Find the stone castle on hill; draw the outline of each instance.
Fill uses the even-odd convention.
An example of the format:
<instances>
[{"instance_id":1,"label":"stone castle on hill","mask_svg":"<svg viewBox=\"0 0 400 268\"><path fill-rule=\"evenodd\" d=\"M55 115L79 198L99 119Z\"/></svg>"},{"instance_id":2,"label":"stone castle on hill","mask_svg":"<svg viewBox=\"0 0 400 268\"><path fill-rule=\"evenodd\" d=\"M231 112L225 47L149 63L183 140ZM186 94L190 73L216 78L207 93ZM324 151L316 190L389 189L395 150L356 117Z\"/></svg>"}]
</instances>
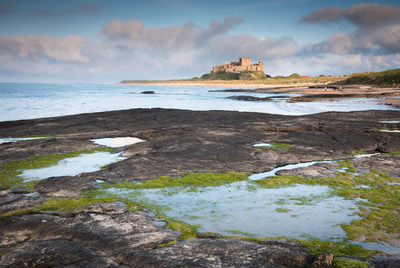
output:
<instances>
[{"instance_id":1,"label":"stone castle on hill","mask_svg":"<svg viewBox=\"0 0 400 268\"><path fill-rule=\"evenodd\" d=\"M212 72L212 73L220 71L230 72L233 73L237 73L245 71L252 71L263 72L263 63L264 62L260 61L256 64L251 64L251 59L249 56L248 58L244 57L240 57L238 61L233 61L228 64L224 64L218 65L213 67Z\"/></svg>"}]
</instances>

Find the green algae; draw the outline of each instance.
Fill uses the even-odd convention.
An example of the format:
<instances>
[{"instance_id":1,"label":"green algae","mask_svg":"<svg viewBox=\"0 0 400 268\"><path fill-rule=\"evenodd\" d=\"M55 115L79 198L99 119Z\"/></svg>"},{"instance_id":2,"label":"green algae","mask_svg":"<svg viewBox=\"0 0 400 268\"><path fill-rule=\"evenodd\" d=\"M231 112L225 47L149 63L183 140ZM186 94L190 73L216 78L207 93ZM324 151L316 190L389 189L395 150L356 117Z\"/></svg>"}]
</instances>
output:
<instances>
[{"instance_id":1,"label":"green algae","mask_svg":"<svg viewBox=\"0 0 400 268\"><path fill-rule=\"evenodd\" d=\"M239 235L239 237L243 237L257 239L254 234L248 232L244 232L239 230L232 229L234 230L226 230L229 232L235 235Z\"/></svg>"},{"instance_id":2,"label":"green algae","mask_svg":"<svg viewBox=\"0 0 400 268\"><path fill-rule=\"evenodd\" d=\"M11 188L20 188L25 187L25 185L22 179L22 178L16 176L18 175L22 173L23 172L15 171L4 171L0 173L0 187Z\"/></svg>"},{"instance_id":3,"label":"green algae","mask_svg":"<svg viewBox=\"0 0 400 268\"><path fill-rule=\"evenodd\" d=\"M347 258L343 258L339 257L338 258L334 258L332 266L332 268L368 268L370 263L368 262L361 261Z\"/></svg>"},{"instance_id":4,"label":"green algae","mask_svg":"<svg viewBox=\"0 0 400 268\"><path fill-rule=\"evenodd\" d=\"M35 208L35 210L44 211L57 211L66 212L81 209L95 204L117 202L121 200L115 197L109 196L111 197L95 198L78 198L74 199L64 198L52 198L45 201Z\"/></svg>"},{"instance_id":5,"label":"green algae","mask_svg":"<svg viewBox=\"0 0 400 268\"><path fill-rule=\"evenodd\" d=\"M285 208L276 208L275 211L281 213L286 213L292 210Z\"/></svg>"},{"instance_id":6,"label":"green algae","mask_svg":"<svg viewBox=\"0 0 400 268\"><path fill-rule=\"evenodd\" d=\"M142 183L133 183L125 181L125 182L113 184L104 184L103 187L106 188L114 188L137 189L154 189L158 188L181 187L190 187L195 190L197 187L218 186L235 182L240 181L247 180L248 176L247 174L235 172L225 172L223 173L189 173L179 177L161 176L155 179L147 180Z\"/></svg>"},{"instance_id":7,"label":"green algae","mask_svg":"<svg viewBox=\"0 0 400 268\"><path fill-rule=\"evenodd\" d=\"M323 241L317 240L293 240L298 242L308 249L312 255L322 254L328 252L332 253L335 257L346 256L352 256L366 258L370 258L376 255L382 253L377 250L369 250L357 245L354 245L342 242Z\"/></svg>"},{"instance_id":8,"label":"green algae","mask_svg":"<svg viewBox=\"0 0 400 268\"><path fill-rule=\"evenodd\" d=\"M349 239L358 240L367 240L371 241L378 240L389 242L394 239L400 239L400 185L382 185L382 186L371 188L362 188L343 191L342 189L337 189L337 194L347 196L353 198L361 198L369 201L363 205L367 208L359 213L361 219L353 221L349 224L343 224L342 228L348 233Z\"/></svg>"},{"instance_id":9,"label":"green algae","mask_svg":"<svg viewBox=\"0 0 400 268\"><path fill-rule=\"evenodd\" d=\"M345 151L342 153L347 154L354 156L362 154L364 154L367 152L363 151L359 150L361 151L349 152Z\"/></svg>"},{"instance_id":10,"label":"green algae","mask_svg":"<svg viewBox=\"0 0 400 268\"><path fill-rule=\"evenodd\" d=\"M271 142L270 144L272 145L271 148L276 149L288 149L292 148L292 145L283 143L279 143Z\"/></svg>"},{"instance_id":11,"label":"green algae","mask_svg":"<svg viewBox=\"0 0 400 268\"><path fill-rule=\"evenodd\" d=\"M170 242L160 244L155 247L157 248L168 247L176 244L178 241L179 240L175 239L171 241L168 241Z\"/></svg>"},{"instance_id":12,"label":"green algae","mask_svg":"<svg viewBox=\"0 0 400 268\"><path fill-rule=\"evenodd\" d=\"M159 216L160 218L166 222L166 228L168 228L175 231L179 231L182 235L178 238L183 240L186 239L197 236L197 230L199 226L197 225L192 225L185 223L185 222L173 219L163 216Z\"/></svg>"}]
</instances>

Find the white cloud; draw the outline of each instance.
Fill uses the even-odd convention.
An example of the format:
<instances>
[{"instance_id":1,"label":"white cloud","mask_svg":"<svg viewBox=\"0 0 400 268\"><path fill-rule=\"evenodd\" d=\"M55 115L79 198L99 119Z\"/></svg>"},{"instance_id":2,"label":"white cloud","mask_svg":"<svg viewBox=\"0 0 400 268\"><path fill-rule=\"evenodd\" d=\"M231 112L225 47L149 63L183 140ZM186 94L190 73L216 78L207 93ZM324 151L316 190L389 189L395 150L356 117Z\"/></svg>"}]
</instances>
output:
<instances>
[{"instance_id":1,"label":"white cloud","mask_svg":"<svg viewBox=\"0 0 400 268\"><path fill-rule=\"evenodd\" d=\"M44 35L20 35L16 36L12 36L0 37L0 54L7 53L21 59L36 61L45 58L51 60L71 62L88 62L89 60L82 52L84 48L89 42L89 38L74 35L70 35L64 38Z\"/></svg>"}]
</instances>

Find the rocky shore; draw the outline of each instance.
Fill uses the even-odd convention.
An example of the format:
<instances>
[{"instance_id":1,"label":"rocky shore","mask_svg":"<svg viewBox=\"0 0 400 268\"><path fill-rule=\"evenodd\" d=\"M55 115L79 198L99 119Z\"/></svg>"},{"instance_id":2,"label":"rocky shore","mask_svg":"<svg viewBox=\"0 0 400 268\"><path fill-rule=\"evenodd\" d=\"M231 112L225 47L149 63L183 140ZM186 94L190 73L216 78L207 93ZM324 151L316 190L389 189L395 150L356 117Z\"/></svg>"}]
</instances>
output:
<instances>
[{"instance_id":1,"label":"rocky shore","mask_svg":"<svg viewBox=\"0 0 400 268\"><path fill-rule=\"evenodd\" d=\"M391 176L399 176L400 157L395 153L400 151L400 133L381 132L380 129L396 129L399 125L400 111L369 111L345 113L332 112L305 116L288 116L253 113L214 111L199 112L184 110L156 109L133 109L127 110L18 121L0 122L0 137L47 136L42 139L0 144L0 175L3 182L7 181L5 164L33 157L100 148L91 139L111 137L137 137L147 141L118 148L127 159L107 166L99 171L72 176L52 177L33 184L31 189L2 185L0 195L0 267L330 267L336 257L329 252L312 252L299 243L282 239L266 239L256 240L222 237L211 234L200 234L181 240L181 232L172 228L150 208L129 209L121 202L100 202L65 210L42 206L45 201L80 198L85 191L97 189L99 180L109 183L129 181L142 181L163 176L180 176L187 173L236 171L243 173L267 171L282 165L317 160L349 159L349 152L373 152L381 155L355 159L353 164L360 169L377 169L387 172ZM305 176L313 178L332 176L337 165L328 163L280 173L289 176ZM378 255L362 259L352 256L341 256L348 261L358 260L374 267L400 267L400 257ZM290 145L281 149L262 149L251 146L260 142L271 142ZM394 236L391 245L400 248L399 239ZM392 198L399 198L397 193Z\"/></svg>"}]
</instances>

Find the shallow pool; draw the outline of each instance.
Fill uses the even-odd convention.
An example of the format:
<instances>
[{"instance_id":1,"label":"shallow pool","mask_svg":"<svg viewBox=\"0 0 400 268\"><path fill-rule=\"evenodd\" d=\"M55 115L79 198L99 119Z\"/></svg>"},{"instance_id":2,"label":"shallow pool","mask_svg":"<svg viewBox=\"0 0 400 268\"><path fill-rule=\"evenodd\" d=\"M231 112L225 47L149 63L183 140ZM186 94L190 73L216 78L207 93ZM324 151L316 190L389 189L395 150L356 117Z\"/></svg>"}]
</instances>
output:
<instances>
[{"instance_id":1,"label":"shallow pool","mask_svg":"<svg viewBox=\"0 0 400 268\"><path fill-rule=\"evenodd\" d=\"M358 211L357 200L345 200L344 198L332 195L332 189L326 186L315 186L299 185L270 189L258 187L251 181L244 181L217 187L205 187L194 190L173 188L165 189L148 189L134 190L111 188L106 191L110 193L154 206L164 206L163 211L166 216L186 222L194 225L199 224L199 232L214 232L225 235L236 235L261 238L266 237L282 237L302 239L311 237L326 240L334 240L346 238L346 234L339 225L343 223L349 223L359 217L354 214Z\"/></svg>"},{"instance_id":2,"label":"shallow pool","mask_svg":"<svg viewBox=\"0 0 400 268\"><path fill-rule=\"evenodd\" d=\"M109 147L118 148L116 147L121 147L138 143L146 141L139 138L133 137L117 137L115 138L110 138L92 139L91 141L97 144L102 145Z\"/></svg>"},{"instance_id":3,"label":"shallow pool","mask_svg":"<svg viewBox=\"0 0 400 268\"><path fill-rule=\"evenodd\" d=\"M92 172L100 170L102 166L103 166L126 159L126 158L121 156L122 152L118 153L100 152L96 152L89 154L82 154L78 156L64 159L60 161L55 165L43 168L37 169L32 169L24 170L20 176L26 181L41 180L49 177L64 176L74 176L84 172Z\"/></svg>"},{"instance_id":4,"label":"shallow pool","mask_svg":"<svg viewBox=\"0 0 400 268\"><path fill-rule=\"evenodd\" d=\"M29 140L43 139L47 137L26 137L24 138L0 138L0 144L4 143L15 142Z\"/></svg>"}]
</instances>

